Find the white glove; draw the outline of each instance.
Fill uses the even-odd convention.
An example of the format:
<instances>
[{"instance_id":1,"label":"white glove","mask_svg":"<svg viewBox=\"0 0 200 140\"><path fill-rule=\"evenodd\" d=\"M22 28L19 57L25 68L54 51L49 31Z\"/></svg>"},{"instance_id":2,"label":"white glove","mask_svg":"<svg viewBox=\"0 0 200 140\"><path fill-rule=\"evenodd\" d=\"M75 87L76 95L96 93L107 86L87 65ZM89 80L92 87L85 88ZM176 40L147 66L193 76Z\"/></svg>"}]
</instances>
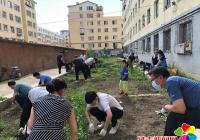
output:
<instances>
[{"instance_id":1,"label":"white glove","mask_svg":"<svg viewBox=\"0 0 200 140\"><path fill-rule=\"evenodd\" d=\"M102 129L99 134L99 136L105 137L104 136L106 135L107 131L108 130Z\"/></svg>"},{"instance_id":2,"label":"white glove","mask_svg":"<svg viewBox=\"0 0 200 140\"><path fill-rule=\"evenodd\" d=\"M91 123L89 125L89 130L88 128L89 133L94 133L95 130L94 125L95 124Z\"/></svg>"},{"instance_id":3,"label":"white glove","mask_svg":"<svg viewBox=\"0 0 200 140\"><path fill-rule=\"evenodd\" d=\"M31 133L31 129L29 128L28 127L26 128L26 127L23 129L23 132L22 132L23 134L27 133L29 135ZM28 129L26 130L26 129Z\"/></svg>"},{"instance_id":4,"label":"white glove","mask_svg":"<svg viewBox=\"0 0 200 140\"><path fill-rule=\"evenodd\" d=\"M20 133L22 133L24 129L22 126L18 131Z\"/></svg>"}]
</instances>

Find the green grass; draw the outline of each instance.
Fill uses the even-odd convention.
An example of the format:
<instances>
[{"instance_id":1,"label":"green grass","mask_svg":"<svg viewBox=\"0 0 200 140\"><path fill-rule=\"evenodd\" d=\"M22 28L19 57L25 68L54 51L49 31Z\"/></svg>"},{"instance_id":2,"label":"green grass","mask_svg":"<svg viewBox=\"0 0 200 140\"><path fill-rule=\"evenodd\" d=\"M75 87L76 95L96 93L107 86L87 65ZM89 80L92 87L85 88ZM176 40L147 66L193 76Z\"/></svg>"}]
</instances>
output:
<instances>
[{"instance_id":1,"label":"green grass","mask_svg":"<svg viewBox=\"0 0 200 140\"><path fill-rule=\"evenodd\" d=\"M7 99L8 98L2 97L0 97L0 101L3 101Z\"/></svg>"}]
</instances>

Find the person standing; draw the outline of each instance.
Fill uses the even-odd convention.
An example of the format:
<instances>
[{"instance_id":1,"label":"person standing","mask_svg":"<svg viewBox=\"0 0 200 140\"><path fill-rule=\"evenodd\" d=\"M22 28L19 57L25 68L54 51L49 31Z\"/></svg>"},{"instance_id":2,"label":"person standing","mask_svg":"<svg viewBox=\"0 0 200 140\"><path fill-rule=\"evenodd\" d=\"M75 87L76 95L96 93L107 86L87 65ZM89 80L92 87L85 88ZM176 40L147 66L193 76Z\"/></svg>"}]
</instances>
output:
<instances>
[{"instance_id":1,"label":"person standing","mask_svg":"<svg viewBox=\"0 0 200 140\"><path fill-rule=\"evenodd\" d=\"M86 111L85 110L86 117L89 123L89 132L93 133L95 129L95 127L91 118L91 116L94 116L101 124L96 128L101 129L101 130L99 134L101 136L105 136L107 132L107 130L111 122L112 127L110 131L109 130L109 134L116 134L118 128L117 124L118 120L122 118L123 114L123 108L117 100L112 96L108 94L99 92L92 91L85 93L85 100L87 104Z\"/></svg>"},{"instance_id":2,"label":"person standing","mask_svg":"<svg viewBox=\"0 0 200 140\"><path fill-rule=\"evenodd\" d=\"M69 69L70 71L71 66L68 62L68 65L65 61L62 53L59 53L57 56L57 67L58 65L59 74L61 74L61 70L62 66L66 66L65 67L67 73Z\"/></svg>"},{"instance_id":3,"label":"person standing","mask_svg":"<svg viewBox=\"0 0 200 140\"><path fill-rule=\"evenodd\" d=\"M88 78L91 78L91 68L93 65L94 67L96 62L94 58L91 57L85 60L85 70Z\"/></svg>"},{"instance_id":4,"label":"person standing","mask_svg":"<svg viewBox=\"0 0 200 140\"><path fill-rule=\"evenodd\" d=\"M120 81L119 85L120 93L118 94L123 95L124 95L128 96L128 65L126 61L127 60L123 60L121 64L121 70Z\"/></svg>"},{"instance_id":5,"label":"person standing","mask_svg":"<svg viewBox=\"0 0 200 140\"><path fill-rule=\"evenodd\" d=\"M53 79L51 77L47 75L41 74L38 72L34 72L33 75L33 77L37 78L35 79L40 79L39 84L37 85L41 86L45 86Z\"/></svg>"},{"instance_id":6,"label":"person standing","mask_svg":"<svg viewBox=\"0 0 200 140\"><path fill-rule=\"evenodd\" d=\"M15 82L15 81L12 80L8 82L8 86L12 89L14 90L14 94L13 95L12 100L17 102L22 110L22 112L20 118L20 127L19 131L23 131L23 129L27 123L28 120L30 115L32 105L31 102L28 97L28 94L31 89L31 86L24 84L20 84Z\"/></svg>"},{"instance_id":7,"label":"person standing","mask_svg":"<svg viewBox=\"0 0 200 140\"><path fill-rule=\"evenodd\" d=\"M77 125L74 110L70 103L64 98L65 92L65 88L66 90L67 86L64 80L56 79L55 79L51 81L51 82L47 84L46 88L47 90L50 94L45 96L36 102L33 103L33 107L31 111L31 115L29 120L28 123L28 128L31 129L31 132L27 139L28 140L66 140L67 138L65 134L63 129L65 122L69 124L71 135L71 140L77 140Z\"/></svg>"},{"instance_id":8,"label":"person standing","mask_svg":"<svg viewBox=\"0 0 200 140\"><path fill-rule=\"evenodd\" d=\"M78 82L79 78L79 71L83 71L82 72L84 76L84 78L86 81L88 77L86 72L85 65L85 64L82 58L75 56L75 60L74 58L73 63L75 70L76 79Z\"/></svg>"},{"instance_id":9,"label":"person standing","mask_svg":"<svg viewBox=\"0 0 200 140\"><path fill-rule=\"evenodd\" d=\"M170 76L169 72L166 68L162 67L158 67L149 72L150 77L153 81L152 85L157 89L162 88L166 88L170 101L170 103L164 106L164 109L169 112L166 123L164 136L175 136L174 131L184 123L194 126L197 128L200 128L200 82L183 77L177 76Z\"/></svg>"}]
</instances>

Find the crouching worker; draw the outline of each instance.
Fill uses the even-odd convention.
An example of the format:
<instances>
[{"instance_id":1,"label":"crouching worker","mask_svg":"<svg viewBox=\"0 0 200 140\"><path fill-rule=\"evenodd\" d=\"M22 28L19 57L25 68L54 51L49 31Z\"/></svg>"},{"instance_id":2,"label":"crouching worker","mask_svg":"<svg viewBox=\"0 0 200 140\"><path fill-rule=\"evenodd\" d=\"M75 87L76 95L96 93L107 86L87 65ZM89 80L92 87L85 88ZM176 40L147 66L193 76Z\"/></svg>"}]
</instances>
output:
<instances>
[{"instance_id":1,"label":"crouching worker","mask_svg":"<svg viewBox=\"0 0 200 140\"><path fill-rule=\"evenodd\" d=\"M85 111L87 119L89 123L89 132L93 133L95 131L95 127L97 129L101 129L99 136L105 136L110 123L111 123L112 127L110 131L109 130L109 134L114 134L117 132L118 126L117 128L117 123L118 119L122 118L123 114L123 108L117 100L112 96L105 93L90 91L91 92L87 92L85 96L85 100L87 104L86 111ZM96 127L94 125L93 121L91 120L91 116L94 116L101 124Z\"/></svg>"},{"instance_id":2,"label":"crouching worker","mask_svg":"<svg viewBox=\"0 0 200 140\"><path fill-rule=\"evenodd\" d=\"M152 85L157 89L162 88L166 88L170 99L170 104L165 105L163 108L169 112L166 123L165 131L164 135L167 136L175 136L174 131L184 123L195 126L196 128L200 128L200 82L195 81L187 78L176 76L170 76L170 74L166 68L162 67L158 67L154 69L149 73L153 81L154 81Z\"/></svg>"}]
</instances>

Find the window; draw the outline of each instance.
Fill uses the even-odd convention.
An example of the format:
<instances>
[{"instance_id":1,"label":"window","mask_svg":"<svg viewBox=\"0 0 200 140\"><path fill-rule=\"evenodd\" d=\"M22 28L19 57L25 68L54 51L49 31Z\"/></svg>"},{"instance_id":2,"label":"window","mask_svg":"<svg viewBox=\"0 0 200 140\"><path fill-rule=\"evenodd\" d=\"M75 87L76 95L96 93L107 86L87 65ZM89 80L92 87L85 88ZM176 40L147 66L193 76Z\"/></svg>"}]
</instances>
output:
<instances>
[{"instance_id":1,"label":"window","mask_svg":"<svg viewBox=\"0 0 200 140\"><path fill-rule=\"evenodd\" d=\"M12 22L14 20L13 15L14 14L9 14L9 17Z\"/></svg>"},{"instance_id":2,"label":"window","mask_svg":"<svg viewBox=\"0 0 200 140\"><path fill-rule=\"evenodd\" d=\"M31 38L33 36L33 32L32 31L28 31L28 34Z\"/></svg>"},{"instance_id":3,"label":"window","mask_svg":"<svg viewBox=\"0 0 200 140\"><path fill-rule=\"evenodd\" d=\"M80 35L84 35L84 29L80 29Z\"/></svg>"},{"instance_id":4,"label":"window","mask_svg":"<svg viewBox=\"0 0 200 140\"><path fill-rule=\"evenodd\" d=\"M101 36L98 36L98 40L101 40Z\"/></svg>"},{"instance_id":5,"label":"window","mask_svg":"<svg viewBox=\"0 0 200 140\"><path fill-rule=\"evenodd\" d=\"M6 4L5 0L1 0L1 5L5 6Z\"/></svg>"},{"instance_id":6,"label":"window","mask_svg":"<svg viewBox=\"0 0 200 140\"><path fill-rule=\"evenodd\" d=\"M134 7L133 10L132 18L134 18Z\"/></svg>"},{"instance_id":7,"label":"window","mask_svg":"<svg viewBox=\"0 0 200 140\"><path fill-rule=\"evenodd\" d=\"M101 21L97 21L97 25L101 25Z\"/></svg>"},{"instance_id":8,"label":"window","mask_svg":"<svg viewBox=\"0 0 200 140\"><path fill-rule=\"evenodd\" d=\"M94 33L94 29L88 29L88 33Z\"/></svg>"},{"instance_id":9,"label":"window","mask_svg":"<svg viewBox=\"0 0 200 140\"><path fill-rule=\"evenodd\" d=\"M2 16L3 18L7 18L7 13L4 11L2 11Z\"/></svg>"},{"instance_id":10,"label":"window","mask_svg":"<svg viewBox=\"0 0 200 140\"><path fill-rule=\"evenodd\" d=\"M114 35L113 38L114 40L117 39L117 35Z\"/></svg>"},{"instance_id":11,"label":"window","mask_svg":"<svg viewBox=\"0 0 200 140\"><path fill-rule=\"evenodd\" d=\"M117 49L117 43L113 43L113 49Z\"/></svg>"},{"instance_id":12,"label":"window","mask_svg":"<svg viewBox=\"0 0 200 140\"><path fill-rule=\"evenodd\" d=\"M97 17L100 18L101 16L101 14L99 13L97 13Z\"/></svg>"},{"instance_id":13,"label":"window","mask_svg":"<svg viewBox=\"0 0 200 140\"><path fill-rule=\"evenodd\" d=\"M104 32L108 32L108 28L106 28L105 27Z\"/></svg>"},{"instance_id":14,"label":"window","mask_svg":"<svg viewBox=\"0 0 200 140\"><path fill-rule=\"evenodd\" d=\"M135 15L137 12L137 2L135 5Z\"/></svg>"},{"instance_id":15,"label":"window","mask_svg":"<svg viewBox=\"0 0 200 140\"><path fill-rule=\"evenodd\" d=\"M93 14L87 14L87 18L93 18Z\"/></svg>"},{"instance_id":16,"label":"window","mask_svg":"<svg viewBox=\"0 0 200 140\"><path fill-rule=\"evenodd\" d=\"M110 38L107 36L105 36L105 40L108 40Z\"/></svg>"},{"instance_id":17,"label":"window","mask_svg":"<svg viewBox=\"0 0 200 140\"><path fill-rule=\"evenodd\" d=\"M139 20L138 23L138 29L140 32L141 28L141 20Z\"/></svg>"},{"instance_id":18,"label":"window","mask_svg":"<svg viewBox=\"0 0 200 140\"><path fill-rule=\"evenodd\" d=\"M18 5L14 4L14 10L20 12L20 7Z\"/></svg>"},{"instance_id":19,"label":"window","mask_svg":"<svg viewBox=\"0 0 200 140\"><path fill-rule=\"evenodd\" d=\"M81 41L84 41L84 36L81 36Z\"/></svg>"},{"instance_id":20,"label":"window","mask_svg":"<svg viewBox=\"0 0 200 140\"><path fill-rule=\"evenodd\" d=\"M8 7L11 8L12 8L12 2L10 1L8 1Z\"/></svg>"},{"instance_id":21,"label":"window","mask_svg":"<svg viewBox=\"0 0 200 140\"><path fill-rule=\"evenodd\" d=\"M16 28L17 36L22 36L22 29L18 28Z\"/></svg>"},{"instance_id":22,"label":"window","mask_svg":"<svg viewBox=\"0 0 200 140\"><path fill-rule=\"evenodd\" d=\"M21 18L17 16L15 16L15 18L16 22L21 23Z\"/></svg>"},{"instance_id":23,"label":"window","mask_svg":"<svg viewBox=\"0 0 200 140\"><path fill-rule=\"evenodd\" d=\"M154 51L159 50L159 34L155 34L157 35L154 35Z\"/></svg>"},{"instance_id":24,"label":"window","mask_svg":"<svg viewBox=\"0 0 200 140\"><path fill-rule=\"evenodd\" d=\"M113 28L113 32L117 32L119 30L117 28Z\"/></svg>"},{"instance_id":25,"label":"window","mask_svg":"<svg viewBox=\"0 0 200 140\"><path fill-rule=\"evenodd\" d=\"M26 9L26 13L28 17L31 17L32 14L31 11L27 10Z\"/></svg>"},{"instance_id":26,"label":"window","mask_svg":"<svg viewBox=\"0 0 200 140\"><path fill-rule=\"evenodd\" d=\"M98 43L98 47L101 48L101 43Z\"/></svg>"},{"instance_id":27,"label":"window","mask_svg":"<svg viewBox=\"0 0 200 140\"><path fill-rule=\"evenodd\" d=\"M164 0L164 8L165 10L169 8L171 5L171 0Z\"/></svg>"},{"instance_id":28,"label":"window","mask_svg":"<svg viewBox=\"0 0 200 140\"><path fill-rule=\"evenodd\" d=\"M80 18L83 18L83 14L80 14Z\"/></svg>"},{"instance_id":29,"label":"window","mask_svg":"<svg viewBox=\"0 0 200 140\"><path fill-rule=\"evenodd\" d=\"M94 39L94 36L88 36L88 40L91 41L95 40Z\"/></svg>"},{"instance_id":30,"label":"window","mask_svg":"<svg viewBox=\"0 0 200 140\"><path fill-rule=\"evenodd\" d=\"M150 7L147 11L147 24L149 24L151 22L150 19L151 16Z\"/></svg>"},{"instance_id":31,"label":"window","mask_svg":"<svg viewBox=\"0 0 200 140\"><path fill-rule=\"evenodd\" d=\"M8 31L8 25L3 24L5 25L3 25L4 31Z\"/></svg>"},{"instance_id":32,"label":"window","mask_svg":"<svg viewBox=\"0 0 200 140\"><path fill-rule=\"evenodd\" d=\"M151 52L151 38L149 36L147 39L147 43L146 52Z\"/></svg>"},{"instance_id":33,"label":"window","mask_svg":"<svg viewBox=\"0 0 200 140\"><path fill-rule=\"evenodd\" d=\"M2 24L0 22L0 32L2 29Z\"/></svg>"},{"instance_id":34,"label":"window","mask_svg":"<svg viewBox=\"0 0 200 140\"><path fill-rule=\"evenodd\" d=\"M140 0L138 0L138 8L140 8Z\"/></svg>"},{"instance_id":35,"label":"window","mask_svg":"<svg viewBox=\"0 0 200 140\"><path fill-rule=\"evenodd\" d=\"M108 21L104 21L104 25L108 25Z\"/></svg>"},{"instance_id":36,"label":"window","mask_svg":"<svg viewBox=\"0 0 200 140\"><path fill-rule=\"evenodd\" d=\"M81 5L79 8L79 11L82 11L83 9L83 7Z\"/></svg>"},{"instance_id":37,"label":"window","mask_svg":"<svg viewBox=\"0 0 200 140\"><path fill-rule=\"evenodd\" d=\"M28 26L31 27L32 27L32 22L31 21L27 21Z\"/></svg>"},{"instance_id":38,"label":"window","mask_svg":"<svg viewBox=\"0 0 200 140\"><path fill-rule=\"evenodd\" d=\"M81 44L81 48L85 48L84 44Z\"/></svg>"},{"instance_id":39,"label":"window","mask_svg":"<svg viewBox=\"0 0 200 140\"><path fill-rule=\"evenodd\" d=\"M36 28L36 24L34 22L33 24L33 28Z\"/></svg>"},{"instance_id":40,"label":"window","mask_svg":"<svg viewBox=\"0 0 200 140\"><path fill-rule=\"evenodd\" d=\"M171 48L171 29L169 29L163 32L163 44L164 42L163 47L163 51L166 52L170 52Z\"/></svg>"},{"instance_id":41,"label":"window","mask_svg":"<svg viewBox=\"0 0 200 140\"><path fill-rule=\"evenodd\" d=\"M181 24L180 23L179 32L179 42L180 44L188 42L191 43L192 41L192 21L188 21L188 22Z\"/></svg>"},{"instance_id":42,"label":"window","mask_svg":"<svg viewBox=\"0 0 200 140\"><path fill-rule=\"evenodd\" d=\"M32 18L35 19L35 15L36 14L32 13Z\"/></svg>"},{"instance_id":43,"label":"window","mask_svg":"<svg viewBox=\"0 0 200 140\"><path fill-rule=\"evenodd\" d=\"M109 47L109 44L107 43L105 43L105 48Z\"/></svg>"},{"instance_id":44,"label":"window","mask_svg":"<svg viewBox=\"0 0 200 140\"><path fill-rule=\"evenodd\" d=\"M87 10L94 10L93 6L87 6Z\"/></svg>"},{"instance_id":45,"label":"window","mask_svg":"<svg viewBox=\"0 0 200 140\"><path fill-rule=\"evenodd\" d=\"M100 33L101 32L101 28L98 28L98 32Z\"/></svg>"},{"instance_id":46,"label":"window","mask_svg":"<svg viewBox=\"0 0 200 140\"><path fill-rule=\"evenodd\" d=\"M84 23L82 22L80 22L80 27L83 27L84 25Z\"/></svg>"},{"instance_id":47,"label":"window","mask_svg":"<svg viewBox=\"0 0 200 140\"><path fill-rule=\"evenodd\" d=\"M145 46L145 39L143 39L142 42L142 52L145 52L146 51Z\"/></svg>"},{"instance_id":48,"label":"window","mask_svg":"<svg viewBox=\"0 0 200 140\"><path fill-rule=\"evenodd\" d=\"M87 22L87 26L93 26L93 21L89 21L91 22Z\"/></svg>"},{"instance_id":49,"label":"window","mask_svg":"<svg viewBox=\"0 0 200 140\"><path fill-rule=\"evenodd\" d=\"M112 23L114 25L116 25L117 24L117 20L113 20Z\"/></svg>"},{"instance_id":50,"label":"window","mask_svg":"<svg viewBox=\"0 0 200 140\"><path fill-rule=\"evenodd\" d=\"M144 29L145 25L145 15L143 15L142 18L142 26Z\"/></svg>"},{"instance_id":51,"label":"window","mask_svg":"<svg viewBox=\"0 0 200 140\"><path fill-rule=\"evenodd\" d=\"M10 26L11 32L14 33L15 33L15 28L12 26Z\"/></svg>"},{"instance_id":52,"label":"window","mask_svg":"<svg viewBox=\"0 0 200 140\"><path fill-rule=\"evenodd\" d=\"M156 0L154 3L154 18L157 18L159 15L159 0Z\"/></svg>"},{"instance_id":53,"label":"window","mask_svg":"<svg viewBox=\"0 0 200 140\"><path fill-rule=\"evenodd\" d=\"M88 46L88 48L94 48L94 44L93 43L89 43Z\"/></svg>"},{"instance_id":54,"label":"window","mask_svg":"<svg viewBox=\"0 0 200 140\"><path fill-rule=\"evenodd\" d=\"M135 33L137 33L137 22L135 25Z\"/></svg>"}]
</instances>

